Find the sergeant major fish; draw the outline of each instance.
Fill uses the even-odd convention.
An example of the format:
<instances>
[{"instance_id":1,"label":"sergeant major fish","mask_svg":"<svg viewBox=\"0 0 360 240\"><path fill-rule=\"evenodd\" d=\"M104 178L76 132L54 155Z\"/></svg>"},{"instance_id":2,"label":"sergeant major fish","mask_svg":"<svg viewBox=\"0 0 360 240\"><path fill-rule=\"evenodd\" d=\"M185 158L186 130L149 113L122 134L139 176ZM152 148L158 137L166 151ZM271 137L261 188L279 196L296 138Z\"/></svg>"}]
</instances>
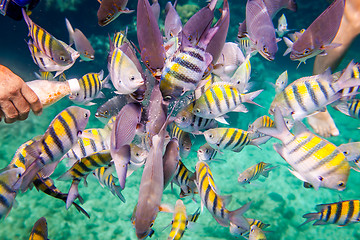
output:
<instances>
[{"instance_id":1,"label":"sergeant major fish","mask_svg":"<svg viewBox=\"0 0 360 240\"><path fill-rule=\"evenodd\" d=\"M243 172L239 174L238 178L238 182L241 184L251 183L251 181L253 181L257 179L262 175L265 177L268 177L269 171L270 171L278 166L270 167L268 167L272 164L261 162L247 169Z\"/></svg>"},{"instance_id":2,"label":"sergeant major fish","mask_svg":"<svg viewBox=\"0 0 360 240\"><path fill-rule=\"evenodd\" d=\"M286 18L284 14L282 14L280 18L278 20L278 26L276 30L276 32L279 37L282 37L288 32L290 31L287 29L287 22Z\"/></svg>"},{"instance_id":3,"label":"sergeant major fish","mask_svg":"<svg viewBox=\"0 0 360 240\"><path fill-rule=\"evenodd\" d=\"M321 204L316 206L316 210L319 212L313 213L309 213L302 216L307 220L302 224L300 226L312 221L315 220L315 222L313 225L335 224L339 226L345 226L352 223L356 223L360 221L360 200L345 200L347 201L342 201L334 203L326 204Z\"/></svg>"},{"instance_id":4,"label":"sergeant major fish","mask_svg":"<svg viewBox=\"0 0 360 240\"><path fill-rule=\"evenodd\" d=\"M99 182L102 187L106 186L111 192L113 195L118 197L121 201L125 203L125 199L121 192L122 191L121 187L115 184L115 182L117 179L111 174L107 174L107 171L108 169L105 165L104 167L98 168L93 171L93 175L97 178Z\"/></svg>"},{"instance_id":5,"label":"sergeant major fish","mask_svg":"<svg viewBox=\"0 0 360 240\"><path fill-rule=\"evenodd\" d=\"M202 206L205 205L206 207L217 222L221 225L227 227L229 226L231 222L245 229L249 229L249 224L243 216L243 214L249 209L250 203L247 204L236 210L232 211L227 210L225 205L229 202L230 198L229 196L222 196L218 195L217 191L212 174L209 167L205 162L199 161L196 165L196 182L202 202Z\"/></svg>"},{"instance_id":6,"label":"sergeant major fish","mask_svg":"<svg viewBox=\"0 0 360 240\"><path fill-rule=\"evenodd\" d=\"M175 208L173 216L172 227L171 231L168 237L168 240L177 240L181 239L186 229L188 220L187 219L186 208L182 200L181 201L180 199L176 201Z\"/></svg>"},{"instance_id":7,"label":"sergeant major fish","mask_svg":"<svg viewBox=\"0 0 360 240\"><path fill-rule=\"evenodd\" d=\"M282 141L282 144L275 144L274 148L284 160L292 166L293 170L290 170L296 177L304 182L308 182L317 190L321 187L335 189L341 191L345 189L350 171L350 167L344 154L333 144L319 137L307 130L305 126L298 122L294 125L294 134L290 133L286 126L279 108L275 108L275 128L260 128L258 131L276 138Z\"/></svg>"}]
</instances>

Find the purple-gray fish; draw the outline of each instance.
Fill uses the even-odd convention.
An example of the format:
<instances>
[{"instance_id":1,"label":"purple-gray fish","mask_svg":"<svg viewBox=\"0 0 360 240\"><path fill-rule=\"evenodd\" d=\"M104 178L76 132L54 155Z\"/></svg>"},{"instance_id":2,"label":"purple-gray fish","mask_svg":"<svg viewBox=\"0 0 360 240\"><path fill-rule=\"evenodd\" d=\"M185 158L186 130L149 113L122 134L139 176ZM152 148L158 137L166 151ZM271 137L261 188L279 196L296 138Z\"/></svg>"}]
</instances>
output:
<instances>
[{"instance_id":1,"label":"purple-gray fish","mask_svg":"<svg viewBox=\"0 0 360 240\"><path fill-rule=\"evenodd\" d=\"M97 14L98 19L98 23L100 26L104 26L108 24L117 18L120 14L125 13L131 13L135 10L129 10L126 6L128 2L128 0L102 0L99 8Z\"/></svg>"},{"instance_id":2,"label":"purple-gray fish","mask_svg":"<svg viewBox=\"0 0 360 240\"><path fill-rule=\"evenodd\" d=\"M268 14L266 6L262 0L248 0L246 7L246 30L254 48L266 59L270 61L274 60L276 52L278 50L276 37L275 33L275 29L272 22L270 15Z\"/></svg>"},{"instance_id":3,"label":"purple-gray fish","mask_svg":"<svg viewBox=\"0 0 360 240\"><path fill-rule=\"evenodd\" d=\"M160 133L152 137L152 146L150 149L148 157L146 161L142 176L139 190L138 203L136 208L135 217L135 229L138 239L144 239L151 233L151 229L159 211L164 187L163 159L162 155L165 137L165 131L163 128Z\"/></svg>"},{"instance_id":4,"label":"purple-gray fish","mask_svg":"<svg viewBox=\"0 0 360 240\"><path fill-rule=\"evenodd\" d=\"M78 29L77 28L73 29L68 19L66 17L65 19L66 25L69 33L70 43L69 42L70 46L73 42L75 45L76 50L80 53L80 58L84 61L90 61L94 60L95 56L94 57L95 51L91 45L91 44L84 34Z\"/></svg>"},{"instance_id":5,"label":"purple-gray fish","mask_svg":"<svg viewBox=\"0 0 360 240\"><path fill-rule=\"evenodd\" d=\"M139 103L129 103L123 107L120 111L117 116L111 133L110 146L110 152L113 159L116 171L119 179L120 185L122 189L125 187L125 183L127 167L130 161L130 144L133 140L136 134L141 118L142 108Z\"/></svg>"},{"instance_id":6,"label":"purple-gray fish","mask_svg":"<svg viewBox=\"0 0 360 240\"><path fill-rule=\"evenodd\" d=\"M324 54L325 50L339 46L340 45L332 42L338 31L342 17L344 12L345 0L336 0L318 17L314 21L305 31L299 38L298 40L292 43L291 41L287 39L286 42L289 48L284 54L286 55L291 49L290 59L294 61L296 60L302 62L319 54Z\"/></svg>"},{"instance_id":7,"label":"purple-gray fish","mask_svg":"<svg viewBox=\"0 0 360 240\"><path fill-rule=\"evenodd\" d=\"M179 142L176 138L172 138L168 144L167 144L165 152L163 158L163 162L164 182L164 190L170 182L171 182L175 175L176 171L179 161L180 158L179 153Z\"/></svg>"},{"instance_id":8,"label":"purple-gray fish","mask_svg":"<svg viewBox=\"0 0 360 240\"><path fill-rule=\"evenodd\" d=\"M182 29L182 23L180 17L177 12L175 8L176 3L175 5L174 3L174 7L171 2L168 2L165 8L166 16L164 24L165 34L166 39L169 40L170 38L178 36Z\"/></svg>"},{"instance_id":9,"label":"purple-gray fish","mask_svg":"<svg viewBox=\"0 0 360 240\"><path fill-rule=\"evenodd\" d=\"M296 11L297 9L297 5L295 1L296 0L263 0L267 9L269 15L272 19L281 9L286 8L292 11Z\"/></svg>"}]
</instances>

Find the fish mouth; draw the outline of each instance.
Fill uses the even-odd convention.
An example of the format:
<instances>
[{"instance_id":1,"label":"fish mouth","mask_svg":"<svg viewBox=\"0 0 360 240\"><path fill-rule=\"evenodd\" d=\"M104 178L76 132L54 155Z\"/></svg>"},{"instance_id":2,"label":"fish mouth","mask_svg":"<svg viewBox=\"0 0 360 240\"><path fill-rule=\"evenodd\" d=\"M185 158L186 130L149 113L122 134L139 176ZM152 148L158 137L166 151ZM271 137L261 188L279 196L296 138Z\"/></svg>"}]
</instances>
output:
<instances>
[{"instance_id":1,"label":"fish mouth","mask_svg":"<svg viewBox=\"0 0 360 240\"><path fill-rule=\"evenodd\" d=\"M273 61L275 58L276 57L272 56L269 54L262 51L259 51L259 52L265 59L269 61Z\"/></svg>"}]
</instances>

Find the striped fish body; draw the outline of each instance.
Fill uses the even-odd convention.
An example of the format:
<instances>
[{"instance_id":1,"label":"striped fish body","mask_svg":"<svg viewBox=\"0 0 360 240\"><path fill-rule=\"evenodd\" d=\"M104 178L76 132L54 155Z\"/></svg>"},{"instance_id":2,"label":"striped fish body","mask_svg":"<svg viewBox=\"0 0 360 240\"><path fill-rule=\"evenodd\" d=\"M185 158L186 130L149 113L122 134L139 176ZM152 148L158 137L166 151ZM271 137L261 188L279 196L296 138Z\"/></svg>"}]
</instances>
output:
<instances>
[{"instance_id":1,"label":"striped fish body","mask_svg":"<svg viewBox=\"0 0 360 240\"><path fill-rule=\"evenodd\" d=\"M351 116L351 117L356 119L360 119L360 100L358 99L353 99L351 100L342 102L333 107L335 108L346 115Z\"/></svg>"},{"instance_id":2,"label":"striped fish body","mask_svg":"<svg viewBox=\"0 0 360 240\"><path fill-rule=\"evenodd\" d=\"M181 44L178 37L171 37L164 45L164 46L166 53L166 58L168 59L172 57L177 51L181 45Z\"/></svg>"},{"instance_id":3,"label":"striped fish body","mask_svg":"<svg viewBox=\"0 0 360 240\"><path fill-rule=\"evenodd\" d=\"M249 183L257 179L262 175L266 177L268 176L268 172L275 167L270 168L266 168L271 165L263 162L261 162L245 170L243 173L239 174L238 178L238 182L241 184Z\"/></svg>"},{"instance_id":4,"label":"striped fish body","mask_svg":"<svg viewBox=\"0 0 360 240\"><path fill-rule=\"evenodd\" d=\"M23 168L25 171L26 169L26 165L30 164L26 162L27 152L25 149L26 147L30 145L38 139L42 138L40 137L42 136L38 136L34 138L30 140L29 140L21 145L16 151L13 158L10 163L9 162L8 168Z\"/></svg>"},{"instance_id":5,"label":"striped fish body","mask_svg":"<svg viewBox=\"0 0 360 240\"><path fill-rule=\"evenodd\" d=\"M249 126L247 131L249 132L250 136L252 139L265 136L264 134L258 132L257 129L261 128L262 127L273 127L274 125L274 121L268 116L265 115L258 118L251 124Z\"/></svg>"},{"instance_id":6,"label":"striped fish body","mask_svg":"<svg viewBox=\"0 0 360 240\"><path fill-rule=\"evenodd\" d=\"M168 240L180 240L183 235L185 231L187 224L187 219L186 208L182 201L183 200L178 199L176 203L174 212L172 224L172 228L168 238Z\"/></svg>"},{"instance_id":7,"label":"striped fish body","mask_svg":"<svg viewBox=\"0 0 360 240\"><path fill-rule=\"evenodd\" d=\"M183 197L198 193L196 186L193 179L194 173L187 169L186 167L180 159L173 179L172 182L179 186L181 188L181 192L180 197Z\"/></svg>"},{"instance_id":8,"label":"striped fish body","mask_svg":"<svg viewBox=\"0 0 360 240\"><path fill-rule=\"evenodd\" d=\"M345 81L346 73L344 73L342 77L336 82L331 82L331 76L319 75L301 78L295 81L288 86L281 92L276 95L270 107L270 114L273 114L276 106L280 107L282 113L285 117L291 115L296 120L301 120L307 116L317 111L324 109L325 106L339 99L344 96L340 91L347 87L352 87L350 86L345 86L349 84L354 87L360 84L355 80ZM351 71L352 64L350 64L345 72L349 69Z\"/></svg>"},{"instance_id":9,"label":"striped fish body","mask_svg":"<svg viewBox=\"0 0 360 240\"><path fill-rule=\"evenodd\" d=\"M62 43L50 34L44 29L39 26L32 21L23 9L23 15L26 22L29 30L29 34L32 39L34 44L40 51L51 59L57 64L61 66L65 66L70 64L74 61L72 57L70 52L64 47Z\"/></svg>"},{"instance_id":10,"label":"striped fish body","mask_svg":"<svg viewBox=\"0 0 360 240\"><path fill-rule=\"evenodd\" d=\"M202 79L197 86L194 92L195 99L197 99L201 97L205 92L208 88L209 89L212 84L216 82L222 82L222 79L218 76L214 74L209 74L206 78Z\"/></svg>"},{"instance_id":11,"label":"striped fish body","mask_svg":"<svg viewBox=\"0 0 360 240\"><path fill-rule=\"evenodd\" d=\"M69 98L76 103L80 104L89 105L91 101L92 100L100 96L102 87L104 82L108 80L107 79L103 80L103 71L99 72L101 73L89 73L85 75L81 78L78 81L80 88L80 90L76 92L72 92Z\"/></svg>"},{"instance_id":12,"label":"striped fish body","mask_svg":"<svg viewBox=\"0 0 360 240\"><path fill-rule=\"evenodd\" d=\"M186 132L193 133L199 133L200 131L207 130L211 128L217 127L217 121L213 119L204 118L196 115L193 112L193 110L194 102L192 102L177 114L175 120L176 125L182 130Z\"/></svg>"},{"instance_id":13,"label":"striped fish body","mask_svg":"<svg viewBox=\"0 0 360 240\"><path fill-rule=\"evenodd\" d=\"M67 158L71 160L79 160L84 157L88 156L96 152L98 152L104 150L110 149L110 137L109 139L110 134L110 130L104 129L87 129L83 131L84 135L79 137L77 142L64 156L64 158ZM87 135L94 136L90 138L86 137Z\"/></svg>"},{"instance_id":14,"label":"striped fish body","mask_svg":"<svg viewBox=\"0 0 360 240\"><path fill-rule=\"evenodd\" d=\"M14 203L17 192L13 190L13 186L18 180L20 176L24 171L24 169L22 168L14 168L2 172L0 175L0 219L5 218L9 213Z\"/></svg>"},{"instance_id":15,"label":"striped fish body","mask_svg":"<svg viewBox=\"0 0 360 240\"><path fill-rule=\"evenodd\" d=\"M36 221L32 229L29 240L48 240L48 235L47 222L45 218L46 217L41 217L40 219Z\"/></svg>"},{"instance_id":16,"label":"striped fish body","mask_svg":"<svg viewBox=\"0 0 360 240\"><path fill-rule=\"evenodd\" d=\"M141 75L133 61L121 50L118 48L114 48L112 52L110 52L110 61L108 64L108 68L110 75L111 80L116 90L116 93L121 94L129 94L135 92L140 86L144 84L144 81Z\"/></svg>"},{"instance_id":17,"label":"striped fish body","mask_svg":"<svg viewBox=\"0 0 360 240\"><path fill-rule=\"evenodd\" d=\"M213 128L215 129L210 129L204 132L204 136L207 142L210 146L216 150L224 149L225 150L231 150L235 152L240 152L244 147L245 146L251 143L248 132L240 129L234 128Z\"/></svg>"},{"instance_id":18,"label":"striped fish body","mask_svg":"<svg viewBox=\"0 0 360 240\"><path fill-rule=\"evenodd\" d=\"M184 47L184 49L175 54L172 59L166 62L164 68L162 72L160 84L160 89L165 100L175 100L188 91L193 91L202 78L204 73L212 59L211 55L208 53L206 53L204 48L198 45L195 47Z\"/></svg>"},{"instance_id":19,"label":"striped fish body","mask_svg":"<svg viewBox=\"0 0 360 240\"><path fill-rule=\"evenodd\" d=\"M107 170L108 170L108 167L104 166L106 167L101 167L96 169L93 171L93 175L97 178L99 182L102 187L106 186L111 192L113 195L119 197L120 200L124 202L125 202L125 198L124 197L121 193L121 189L120 186L116 185L114 182L118 180L110 173L110 175Z\"/></svg>"},{"instance_id":20,"label":"striped fish body","mask_svg":"<svg viewBox=\"0 0 360 240\"><path fill-rule=\"evenodd\" d=\"M190 134L189 133L184 131L178 127L175 123L171 123L170 126L170 138L174 138L178 139L180 151L180 154L181 158L186 158L189 154L191 150L192 145L191 140Z\"/></svg>"},{"instance_id":21,"label":"striped fish body","mask_svg":"<svg viewBox=\"0 0 360 240\"><path fill-rule=\"evenodd\" d=\"M217 222L221 225L225 227L230 227L230 221L248 230L249 225L245 218L241 215L249 208L249 204L245 205L242 207L234 211L230 211L225 208L225 202L230 200L230 196L222 196L218 195L214 181L213 176L208 165L205 162L199 161L196 165L196 182L199 192L200 197L203 205L207 206L206 207Z\"/></svg>"},{"instance_id":22,"label":"striped fish body","mask_svg":"<svg viewBox=\"0 0 360 240\"><path fill-rule=\"evenodd\" d=\"M238 236L243 236L245 237L249 235L249 231L246 230L232 223L230 223L230 232L233 236L240 237ZM246 218L250 226L250 227L254 225L261 229L264 229L271 225L267 224L266 224L261 221L256 219Z\"/></svg>"},{"instance_id":23,"label":"striped fish body","mask_svg":"<svg viewBox=\"0 0 360 240\"><path fill-rule=\"evenodd\" d=\"M112 39L112 43L115 48L119 48L126 42L130 43L129 42L129 41L126 36L126 33L122 32L118 32L114 33L114 35Z\"/></svg>"},{"instance_id":24,"label":"striped fish body","mask_svg":"<svg viewBox=\"0 0 360 240\"><path fill-rule=\"evenodd\" d=\"M258 226L254 225L253 225L250 227L249 238L247 239L252 240L265 240L267 239L265 234L264 231L261 230Z\"/></svg>"},{"instance_id":25,"label":"striped fish body","mask_svg":"<svg viewBox=\"0 0 360 240\"><path fill-rule=\"evenodd\" d=\"M92 171L93 171L98 168L109 165L109 164L112 159L110 152L110 150L101 150L103 151L96 152L86 157L82 158L75 163L68 171L58 178L58 180L64 180L77 179L79 180L87 175Z\"/></svg>"},{"instance_id":26,"label":"striped fish body","mask_svg":"<svg viewBox=\"0 0 360 240\"><path fill-rule=\"evenodd\" d=\"M48 72L57 71L64 68L63 66L59 65L49 57L42 53L39 48L36 47L30 39L28 42L28 46L33 60L36 65L40 68L40 70Z\"/></svg>"},{"instance_id":27,"label":"striped fish body","mask_svg":"<svg viewBox=\"0 0 360 240\"><path fill-rule=\"evenodd\" d=\"M231 111L244 111L244 107L241 103L248 101L249 98L253 98L257 96L262 90L246 94L241 93L236 85L229 83L214 83L205 92L200 98L196 100L193 109L193 113L200 117L209 118L217 118Z\"/></svg>"},{"instance_id":28,"label":"striped fish body","mask_svg":"<svg viewBox=\"0 0 360 240\"><path fill-rule=\"evenodd\" d=\"M316 220L313 225L335 224L339 226L345 226L352 223L356 223L360 221L360 200L345 200L347 201L342 201L334 203L317 205L316 207L317 213L308 213L303 216L307 220L301 225L303 225L314 220Z\"/></svg>"},{"instance_id":29,"label":"striped fish body","mask_svg":"<svg viewBox=\"0 0 360 240\"><path fill-rule=\"evenodd\" d=\"M30 148L35 147L40 154L40 161L44 164L57 161L72 148L77 141L79 135L85 128L89 119L90 111L76 106L72 106L67 108L58 114L53 120L50 124L47 130L41 139L26 147L26 150Z\"/></svg>"},{"instance_id":30,"label":"striped fish body","mask_svg":"<svg viewBox=\"0 0 360 240\"><path fill-rule=\"evenodd\" d=\"M217 153L218 152L207 143L205 143L205 144L201 146L197 152L197 156L199 161L210 161L214 159Z\"/></svg>"},{"instance_id":31,"label":"striped fish body","mask_svg":"<svg viewBox=\"0 0 360 240\"><path fill-rule=\"evenodd\" d=\"M229 211L225 208L225 204L222 198L218 195L212 174L209 167L206 163L199 161L196 165L196 181L199 192L200 197L203 204L209 211L213 217L217 220L219 224L226 227L230 225L229 216Z\"/></svg>"},{"instance_id":32,"label":"striped fish body","mask_svg":"<svg viewBox=\"0 0 360 240\"><path fill-rule=\"evenodd\" d=\"M279 108L276 108L275 115L275 124L276 128L261 128L259 131L281 140L283 144L274 144L275 149L287 163L291 165L294 170L291 172L302 181L310 183L316 190L320 187L335 189L340 191L345 189L350 170L350 167L343 152L338 149L335 145L315 135L307 130L305 126L298 122L294 127L294 135L288 131Z\"/></svg>"}]
</instances>

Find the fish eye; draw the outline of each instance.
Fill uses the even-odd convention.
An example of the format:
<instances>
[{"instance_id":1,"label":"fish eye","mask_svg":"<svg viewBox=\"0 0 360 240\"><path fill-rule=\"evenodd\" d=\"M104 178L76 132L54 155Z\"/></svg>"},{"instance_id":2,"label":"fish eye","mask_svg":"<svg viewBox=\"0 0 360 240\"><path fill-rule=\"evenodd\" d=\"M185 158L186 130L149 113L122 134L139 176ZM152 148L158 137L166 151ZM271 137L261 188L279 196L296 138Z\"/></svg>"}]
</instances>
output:
<instances>
[{"instance_id":1,"label":"fish eye","mask_svg":"<svg viewBox=\"0 0 360 240\"><path fill-rule=\"evenodd\" d=\"M209 138L213 139L212 138L215 136L213 134L209 134Z\"/></svg>"},{"instance_id":2,"label":"fish eye","mask_svg":"<svg viewBox=\"0 0 360 240\"><path fill-rule=\"evenodd\" d=\"M266 52L267 54L268 51L266 46L263 47L263 52Z\"/></svg>"},{"instance_id":3,"label":"fish eye","mask_svg":"<svg viewBox=\"0 0 360 240\"><path fill-rule=\"evenodd\" d=\"M104 110L104 114L108 114L108 113L107 109L105 112Z\"/></svg>"},{"instance_id":4,"label":"fish eye","mask_svg":"<svg viewBox=\"0 0 360 240\"><path fill-rule=\"evenodd\" d=\"M151 229L153 227L154 223L155 222L151 222L150 227Z\"/></svg>"},{"instance_id":5,"label":"fish eye","mask_svg":"<svg viewBox=\"0 0 360 240\"><path fill-rule=\"evenodd\" d=\"M65 57L64 56L60 56L59 58L61 61L65 61Z\"/></svg>"},{"instance_id":6,"label":"fish eye","mask_svg":"<svg viewBox=\"0 0 360 240\"><path fill-rule=\"evenodd\" d=\"M344 151L343 153L344 155L348 155L350 153L348 151Z\"/></svg>"},{"instance_id":7,"label":"fish eye","mask_svg":"<svg viewBox=\"0 0 360 240\"><path fill-rule=\"evenodd\" d=\"M131 81L135 80L135 78L136 77L132 76L130 78Z\"/></svg>"},{"instance_id":8,"label":"fish eye","mask_svg":"<svg viewBox=\"0 0 360 240\"><path fill-rule=\"evenodd\" d=\"M138 156L141 154L137 153L134 155Z\"/></svg>"},{"instance_id":9,"label":"fish eye","mask_svg":"<svg viewBox=\"0 0 360 240\"><path fill-rule=\"evenodd\" d=\"M111 18L113 16L109 13L106 17L107 20Z\"/></svg>"},{"instance_id":10,"label":"fish eye","mask_svg":"<svg viewBox=\"0 0 360 240\"><path fill-rule=\"evenodd\" d=\"M344 187L345 185L345 183L343 182L339 182L338 185L340 187Z\"/></svg>"},{"instance_id":11,"label":"fish eye","mask_svg":"<svg viewBox=\"0 0 360 240\"><path fill-rule=\"evenodd\" d=\"M88 118L89 116L88 112L87 114L86 112L84 115L85 118Z\"/></svg>"},{"instance_id":12,"label":"fish eye","mask_svg":"<svg viewBox=\"0 0 360 240\"><path fill-rule=\"evenodd\" d=\"M76 96L79 96L79 93L77 91Z\"/></svg>"},{"instance_id":13,"label":"fish eye","mask_svg":"<svg viewBox=\"0 0 360 240\"><path fill-rule=\"evenodd\" d=\"M207 150L204 152L209 153L209 149L205 149Z\"/></svg>"},{"instance_id":14,"label":"fish eye","mask_svg":"<svg viewBox=\"0 0 360 240\"><path fill-rule=\"evenodd\" d=\"M183 122L185 122L187 118L184 116L181 118L182 123Z\"/></svg>"},{"instance_id":15,"label":"fish eye","mask_svg":"<svg viewBox=\"0 0 360 240\"><path fill-rule=\"evenodd\" d=\"M198 107L195 111L197 112L195 113L200 113L201 112L199 108Z\"/></svg>"},{"instance_id":16,"label":"fish eye","mask_svg":"<svg viewBox=\"0 0 360 240\"><path fill-rule=\"evenodd\" d=\"M310 50L306 48L303 53L306 54L307 54L311 51Z\"/></svg>"}]
</instances>

